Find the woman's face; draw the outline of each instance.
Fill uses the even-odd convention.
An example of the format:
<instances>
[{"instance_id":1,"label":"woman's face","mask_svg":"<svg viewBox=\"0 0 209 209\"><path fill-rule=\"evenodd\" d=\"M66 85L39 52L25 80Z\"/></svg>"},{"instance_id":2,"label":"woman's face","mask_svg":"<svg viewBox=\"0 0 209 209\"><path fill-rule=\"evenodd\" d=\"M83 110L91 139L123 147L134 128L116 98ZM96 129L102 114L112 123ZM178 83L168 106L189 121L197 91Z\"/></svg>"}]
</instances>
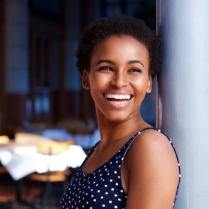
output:
<instances>
[{"instance_id":1,"label":"woman's face","mask_svg":"<svg viewBox=\"0 0 209 209\"><path fill-rule=\"evenodd\" d=\"M149 57L148 52L145 46L134 38L132 36L112 36L106 40L97 45L94 50L90 62L90 70L83 73L83 84L84 88L89 89L96 106L97 114L102 114L107 119L113 121L121 121L128 120L139 115L139 109L146 93L151 91L151 77L148 72L149 68Z\"/></svg>"}]
</instances>

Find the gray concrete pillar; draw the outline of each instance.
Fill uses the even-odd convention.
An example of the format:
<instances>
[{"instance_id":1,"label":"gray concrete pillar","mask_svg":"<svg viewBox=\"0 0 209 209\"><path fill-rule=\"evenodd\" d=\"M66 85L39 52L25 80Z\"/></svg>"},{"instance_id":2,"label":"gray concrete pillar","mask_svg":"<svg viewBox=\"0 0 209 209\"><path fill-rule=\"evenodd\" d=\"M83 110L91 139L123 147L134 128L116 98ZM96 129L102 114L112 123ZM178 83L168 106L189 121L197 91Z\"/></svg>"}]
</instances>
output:
<instances>
[{"instance_id":1,"label":"gray concrete pillar","mask_svg":"<svg viewBox=\"0 0 209 209\"><path fill-rule=\"evenodd\" d=\"M205 209L209 207L209 136L208 132L209 120L209 71L208 67L209 45L209 19L208 15L209 7L209 1L205 0L174 0L157 0L157 23L158 33L162 41L162 71L159 76L158 89L158 126L170 135L179 156L182 172L182 176L179 194L175 208L178 209Z\"/></svg>"}]
</instances>

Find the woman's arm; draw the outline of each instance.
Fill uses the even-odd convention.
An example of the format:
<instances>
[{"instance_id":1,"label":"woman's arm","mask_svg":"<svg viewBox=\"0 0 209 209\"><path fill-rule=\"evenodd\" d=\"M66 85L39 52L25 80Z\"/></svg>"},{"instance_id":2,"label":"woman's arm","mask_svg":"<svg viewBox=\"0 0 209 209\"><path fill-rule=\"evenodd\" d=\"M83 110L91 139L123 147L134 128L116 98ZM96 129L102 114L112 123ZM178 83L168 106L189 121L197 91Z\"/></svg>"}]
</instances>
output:
<instances>
[{"instance_id":1,"label":"woman's arm","mask_svg":"<svg viewBox=\"0 0 209 209\"><path fill-rule=\"evenodd\" d=\"M178 163L173 149L170 143L167 138L163 134L153 130L150 130L143 133L134 141L127 154L127 159L128 179L127 190L128 196L126 205L126 209L172 209L176 193L178 183L179 175Z\"/></svg>"}]
</instances>

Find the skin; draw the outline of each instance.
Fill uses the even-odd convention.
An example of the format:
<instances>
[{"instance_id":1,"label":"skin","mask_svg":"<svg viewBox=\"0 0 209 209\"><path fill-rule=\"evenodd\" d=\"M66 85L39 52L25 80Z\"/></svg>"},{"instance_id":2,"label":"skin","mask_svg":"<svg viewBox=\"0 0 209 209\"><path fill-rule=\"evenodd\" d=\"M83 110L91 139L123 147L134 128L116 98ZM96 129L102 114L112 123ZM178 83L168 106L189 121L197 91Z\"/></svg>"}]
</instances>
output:
<instances>
[{"instance_id":1,"label":"skin","mask_svg":"<svg viewBox=\"0 0 209 209\"><path fill-rule=\"evenodd\" d=\"M101 141L87 162L84 168L84 173L90 173L102 165L114 155L134 134L143 129L151 126L142 119L139 109L146 94L151 92L152 84L152 80L149 74L149 55L145 46L133 37L124 36L112 36L95 47L91 58L89 70L84 71L82 81L84 88L89 89L92 97L95 103L99 129L101 136ZM150 130L143 133L137 137L126 154L123 162L121 174L122 184L128 196L126 205L126 209L172 209L178 182L178 166L175 154L169 142L165 136L157 131ZM127 102L122 103L110 102L106 97L108 94L131 95L131 99Z\"/></svg>"}]
</instances>

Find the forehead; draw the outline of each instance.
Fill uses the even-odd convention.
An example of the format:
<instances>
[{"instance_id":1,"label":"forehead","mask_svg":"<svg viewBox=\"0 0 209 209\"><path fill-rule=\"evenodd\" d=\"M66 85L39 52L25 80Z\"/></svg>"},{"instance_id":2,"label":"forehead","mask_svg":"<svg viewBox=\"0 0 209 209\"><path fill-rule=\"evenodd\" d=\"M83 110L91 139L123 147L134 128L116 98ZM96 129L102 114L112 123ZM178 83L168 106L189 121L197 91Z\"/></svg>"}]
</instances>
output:
<instances>
[{"instance_id":1,"label":"forehead","mask_svg":"<svg viewBox=\"0 0 209 209\"><path fill-rule=\"evenodd\" d=\"M96 46L93 51L90 62L92 63L95 59L119 59L119 58L128 60L129 59L144 59L144 61L148 61L149 63L149 56L147 48L144 44L133 37L132 36L124 35L118 36L114 35L102 41L98 44Z\"/></svg>"}]
</instances>

